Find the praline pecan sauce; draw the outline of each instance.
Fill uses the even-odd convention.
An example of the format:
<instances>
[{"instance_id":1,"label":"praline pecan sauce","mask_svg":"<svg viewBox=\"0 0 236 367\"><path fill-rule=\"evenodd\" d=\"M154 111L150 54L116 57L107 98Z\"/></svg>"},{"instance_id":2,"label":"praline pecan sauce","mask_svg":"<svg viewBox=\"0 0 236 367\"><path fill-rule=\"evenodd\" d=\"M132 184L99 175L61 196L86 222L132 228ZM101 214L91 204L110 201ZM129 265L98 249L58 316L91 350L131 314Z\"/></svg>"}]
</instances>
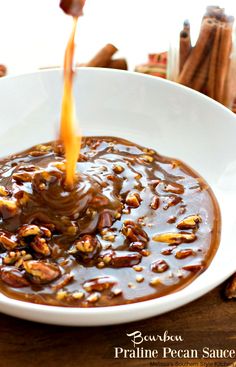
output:
<instances>
[{"instance_id":1,"label":"praline pecan sauce","mask_svg":"<svg viewBox=\"0 0 236 367\"><path fill-rule=\"evenodd\" d=\"M207 183L182 162L161 156L152 150L141 147L122 139L109 137L85 137L82 142L82 148L77 167L77 181L72 189L65 186L65 167L63 147L57 142L36 146L24 152L1 160L0 177L0 213L1 217L0 232L0 286L1 292L10 297L25 301L60 306L85 307L116 305L147 300L177 291L188 284L206 268L214 255L219 242L220 230L220 216L218 206L213 194Z\"/></svg>"}]
</instances>

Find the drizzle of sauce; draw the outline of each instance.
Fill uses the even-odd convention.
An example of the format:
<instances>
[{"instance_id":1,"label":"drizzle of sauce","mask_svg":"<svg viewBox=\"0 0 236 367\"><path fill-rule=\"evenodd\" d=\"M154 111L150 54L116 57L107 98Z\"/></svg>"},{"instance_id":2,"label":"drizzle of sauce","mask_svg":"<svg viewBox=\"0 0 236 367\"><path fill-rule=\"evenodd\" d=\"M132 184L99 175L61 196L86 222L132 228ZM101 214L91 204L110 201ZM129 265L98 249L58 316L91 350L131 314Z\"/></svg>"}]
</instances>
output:
<instances>
[{"instance_id":1,"label":"drizzle of sauce","mask_svg":"<svg viewBox=\"0 0 236 367\"><path fill-rule=\"evenodd\" d=\"M78 18L74 16L73 23L73 29L66 48L64 63L64 90L63 94L61 115L60 138L64 144L65 149L66 167L66 185L72 188L75 180L75 174L76 164L80 151L81 137L80 133L77 137L76 131L76 127L75 104L73 94L73 79L74 77L73 64L75 45L74 41L75 37L76 30Z\"/></svg>"}]
</instances>

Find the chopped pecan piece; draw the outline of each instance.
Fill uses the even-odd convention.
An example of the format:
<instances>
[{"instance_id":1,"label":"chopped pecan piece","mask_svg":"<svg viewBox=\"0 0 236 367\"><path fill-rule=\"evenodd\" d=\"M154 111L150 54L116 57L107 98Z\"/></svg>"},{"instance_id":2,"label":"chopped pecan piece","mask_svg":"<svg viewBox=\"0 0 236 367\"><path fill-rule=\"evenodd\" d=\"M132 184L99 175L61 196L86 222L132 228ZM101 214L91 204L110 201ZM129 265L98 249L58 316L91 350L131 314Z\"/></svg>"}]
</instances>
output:
<instances>
[{"instance_id":1,"label":"chopped pecan piece","mask_svg":"<svg viewBox=\"0 0 236 367\"><path fill-rule=\"evenodd\" d=\"M37 144L39 145L35 146L35 149L40 152L48 152L52 151L52 147L51 145Z\"/></svg>"},{"instance_id":2,"label":"chopped pecan piece","mask_svg":"<svg viewBox=\"0 0 236 367\"><path fill-rule=\"evenodd\" d=\"M112 216L110 212L104 210L100 215L97 228L99 229L97 230L102 230L102 229L111 227L112 225Z\"/></svg>"},{"instance_id":3,"label":"chopped pecan piece","mask_svg":"<svg viewBox=\"0 0 236 367\"><path fill-rule=\"evenodd\" d=\"M17 204L22 207L26 205L29 202L30 198L29 194L26 192L21 190L17 192L16 191L15 195L14 195L17 201Z\"/></svg>"},{"instance_id":4,"label":"chopped pecan piece","mask_svg":"<svg viewBox=\"0 0 236 367\"><path fill-rule=\"evenodd\" d=\"M127 205L134 208L138 208L139 207L141 202L141 198L139 194L140 193L134 192L129 192L127 196L126 195L126 200L125 200Z\"/></svg>"},{"instance_id":5,"label":"chopped pecan piece","mask_svg":"<svg viewBox=\"0 0 236 367\"><path fill-rule=\"evenodd\" d=\"M98 301L101 296L99 292L95 292L93 293L92 293L88 296L86 300L90 303L94 303Z\"/></svg>"},{"instance_id":6,"label":"chopped pecan piece","mask_svg":"<svg viewBox=\"0 0 236 367\"><path fill-rule=\"evenodd\" d=\"M69 274L64 274L59 280L57 283L52 286L52 289L56 291L57 291L63 288L67 285L74 279L73 275Z\"/></svg>"},{"instance_id":7,"label":"chopped pecan piece","mask_svg":"<svg viewBox=\"0 0 236 367\"><path fill-rule=\"evenodd\" d=\"M44 226L40 226L40 230L41 230L43 236L49 238L51 238L52 234L50 229L48 227ZM55 226L54 227L55 229Z\"/></svg>"},{"instance_id":8,"label":"chopped pecan piece","mask_svg":"<svg viewBox=\"0 0 236 367\"><path fill-rule=\"evenodd\" d=\"M174 216L170 216L167 221L167 223L171 224L175 223L177 218Z\"/></svg>"},{"instance_id":9,"label":"chopped pecan piece","mask_svg":"<svg viewBox=\"0 0 236 367\"><path fill-rule=\"evenodd\" d=\"M160 202L159 198L156 194L152 199L150 206L153 210L157 210L159 206Z\"/></svg>"},{"instance_id":10,"label":"chopped pecan piece","mask_svg":"<svg viewBox=\"0 0 236 367\"><path fill-rule=\"evenodd\" d=\"M9 251L14 250L18 245L19 247L19 245L13 235L9 235L9 238L6 234L2 233L1 235L0 233L0 243L5 249Z\"/></svg>"},{"instance_id":11,"label":"chopped pecan piece","mask_svg":"<svg viewBox=\"0 0 236 367\"><path fill-rule=\"evenodd\" d=\"M196 239L196 235L192 233L164 233L162 234L157 234L153 236L153 240L159 242L167 243L171 245L174 244L178 244L192 242Z\"/></svg>"},{"instance_id":12,"label":"chopped pecan piece","mask_svg":"<svg viewBox=\"0 0 236 367\"><path fill-rule=\"evenodd\" d=\"M73 255L80 261L84 262L87 266L91 265L89 264L94 265L94 261L97 257L101 249L101 244L97 238L96 236L88 235L84 235L76 242L68 252Z\"/></svg>"},{"instance_id":13,"label":"chopped pecan piece","mask_svg":"<svg viewBox=\"0 0 236 367\"><path fill-rule=\"evenodd\" d=\"M29 283L28 281L24 276L18 269L7 267L6 267L2 269L0 274L1 278L2 281L15 288L26 287L30 284Z\"/></svg>"},{"instance_id":14,"label":"chopped pecan piece","mask_svg":"<svg viewBox=\"0 0 236 367\"><path fill-rule=\"evenodd\" d=\"M168 256L172 254L173 250L173 248L166 248L162 250L161 253L162 254L166 256Z\"/></svg>"},{"instance_id":15,"label":"chopped pecan piece","mask_svg":"<svg viewBox=\"0 0 236 367\"><path fill-rule=\"evenodd\" d=\"M169 269L169 265L167 264L165 260L161 259L154 261L151 265L151 270L156 273L160 273L164 272Z\"/></svg>"},{"instance_id":16,"label":"chopped pecan piece","mask_svg":"<svg viewBox=\"0 0 236 367\"><path fill-rule=\"evenodd\" d=\"M141 158L141 162L142 160L148 163L152 163L154 159L151 155L143 155L139 157Z\"/></svg>"},{"instance_id":17,"label":"chopped pecan piece","mask_svg":"<svg viewBox=\"0 0 236 367\"><path fill-rule=\"evenodd\" d=\"M108 289L112 287L116 284L116 281L112 278L108 276L103 276L101 277L100 277L86 281L83 285L83 287L87 292L100 291L100 292L104 290Z\"/></svg>"},{"instance_id":18,"label":"chopped pecan piece","mask_svg":"<svg viewBox=\"0 0 236 367\"><path fill-rule=\"evenodd\" d=\"M146 243L142 242L132 242L129 246L129 250L133 251L137 251L138 252L144 249L146 245Z\"/></svg>"},{"instance_id":19,"label":"chopped pecan piece","mask_svg":"<svg viewBox=\"0 0 236 367\"><path fill-rule=\"evenodd\" d=\"M204 269L204 266L199 264L195 264L197 265L187 265L182 267L182 269L187 271L194 272L199 272L199 271Z\"/></svg>"},{"instance_id":20,"label":"chopped pecan piece","mask_svg":"<svg viewBox=\"0 0 236 367\"><path fill-rule=\"evenodd\" d=\"M143 276L140 274L136 276L136 282L139 283L143 282L144 280L144 276Z\"/></svg>"},{"instance_id":21,"label":"chopped pecan piece","mask_svg":"<svg viewBox=\"0 0 236 367\"><path fill-rule=\"evenodd\" d=\"M118 268L123 267L131 267L139 264L142 258L142 255L138 253L134 252L133 253L129 252L121 251L123 252L114 252L112 256L111 263L110 263L112 267Z\"/></svg>"},{"instance_id":22,"label":"chopped pecan piece","mask_svg":"<svg viewBox=\"0 0 236 367\"><path fill-rule=\"evenodd\" d=\"M0 195L3 196L8 196L9 194L8 190L3 186L0 186Z\"/></svg>"},{"instance_id":23,"label":"chopped pecan piece","mask_svg":"<svg viewBox=\"0 0 236 367\"><path fill-rule=\"evenodd\" d=\"M3 263L6 265L11 265L15 264L15 267L20 267L22 264L24 260L31 260L32 258L33 257L29 254L27 254L25 250L21 250L23 251L10 251L3 259Z\"/></svg>"},{"instance_id":24,"label":"chopped pecan piece","mask_svg":"<svg viewBox=\"0 0 236 367\"><path fill-rule=\"evenodd\" d=\"M96 237L89 235L84 235L82 238L75 243L75 246L77 250L83 253L90 253L95 251L100 244Z\"/></svg>"},{"instance_id":25,"label":"chopped pecan piece","mask_svg":"<svg viewBox=\"0 0 236 367\"><path fill-rule=\"evenodd\" d=\"M17 172L12 175L12 177L16 182L22 184L20 183L30 182L32 181L32 177L29 173L25 172Z\"/></svg>"},{"instance_id":26,"label":"chopped pecan piece","mask_svg":"<svg viewBox=\"0 0 236 367\"><path fill-rule=\"evenodd\" d=\"M115 165L113 168L113 171L117 174L121 173L125 170L124 169L123 167L119 165Z\"/></svg>"},{"instance_id":27,"label":"chopped pecan piece","mask_svg":"<svg viewBox=\"0 0 236 367\"><path fill-rule=\"evenodd\" d=\"M151 287L152 286L154 287L160 285L161 283L161 281L159 277L155 277L151 279L149 283Z\"/></svg>"},{"instance_id":28,"label":"chopped pecan piece","mask_svg":"<svg viewBox=\"0 0 236 367\"><path fill-rule=\"evenodd\" d=\"M59 267L55 264L50 263L42 261L34 260L28 260L30 261L25 261L23 262L23 266L27 274L30 278L31 281L36 284L44 284L49 283L58 278L61 274Z\"/></svg>"},{"instance_id":29,"label":"chopped pecan piece","mask_svg":"<svg viewBox=\"0 0 236 367\"><path fill-rule=\"evenodd\" d=\"M225 292L225 295L227 299L231 299L236 298L236 273L230 280L228 284L227 285Z\"/></svg>"},{"instance_id":30,"label":"chopped pecan piece","mask_svg":"<svg viewBox=\"0 0 236 367\"><path fill-rule=\"evenodd\" d=\"M122 293L122 289L118 288L116 288L112 290L112 295L115 296L120 296Z\"/></svg>"},{"instance_id":31,"label":"chopped pecan piece","mask_svg":"<svg viewBox=\"0 0 236 367\"><path fill-rule=\"evenodd\" d=\"M18 210L18 208L16 202L16 201L5 198L0 198L0 215L1 215L3 219L7 219L13 217L17 214Z\"/></svg>"},{"instance_id":32,"label":"chopped pecan piece","mask_svg":"<svg viewBox=\"0 0 236 367\"><path fill-rule=\"evenodd\" d=\"M184 259L190 256L194 256L195 254L195 252L191 249L183 249L179 250L179 251L175 253L175 257L178 259Z\"/></svg>"},{"instance_id":33,"label":"chopped pecan piece","mask_svg":"<svg viewBox=\"0 0 236 367\"><path fill-rule=\"evenodd\" d=\"M130 242L140 242L147 243L149 239L149 238L146 232L143 230L141 226L134 222L129 220L126 220L123 225L122 232Z\"/></svg>"},{"instance_id":34,"label":"chopped pecan piece","mask_svg":"<svg viewBox=\"0 0 236 367\"><path fill-rule=\"evenodd\" d=\"M168 192L175 193L173 194L178 194L180 195L184 193L184 189L183 185L179 184L175 182L165 182L164 184L163 191Z\"/></svg>"},{"instance_id":35,"label":"chopped pecan piece","mask_svg":"<svg viewBox=\"0 0 236 367\"><path fill-rule=\"evenodd\" d=\"M202 220L200 216L198 215L193 215L185 218L177 224L177 228L180 229L192 229L197 228L199 223L201 223Z\"/></svg>"},{"instance_id":36,"label":"chopped pecan piece","mask_svg":"<svg viewBox=\"0 0 236 367\"><path fill-rule=\"evenodd\" d=\"M175 206L181 202L182 200L183 199L179 196L175 195L171 195L167 200L165 206L163 208L164 210L168 210L171 207Z\"/></svg>"},{"instance_id":37,"label":"chopped pecan piece","mask_svg":"<svg viewBox=\"0 0 236 367\"><path fill-rule=\"evenodd\" d=\"M14 266L18 268L22 267L24 261L27 261L32 259L32 255L30 254L24 254L26 255L21 255L17 261L16 261L14 265L16 265ZM21 252L23 252L22 250Z\"/></svg>"},{"instance_id":38,"label":"chopped pecan piece","mask_svg":"<svg viewBox=\"0 0 236 367\"><path fill-rule=\"evenodd\" d=\"M76 291L72 293L72 298L76 300L80 300L80 299L84 298L85 294L83 291Z\"/></svg>"},{"instance_id":39,"label":"chopped pecan piece","mask_svg":"<svg viewBox=\"0 0 236 367\"><path fill-rule=\"evenodd\" d=\"M45 256L49 256L51 252L49 247L45 239L38 236L34 236L36 237L30 243L30 245L34 251L40 254Z\"/></svg>"}]
</instances>

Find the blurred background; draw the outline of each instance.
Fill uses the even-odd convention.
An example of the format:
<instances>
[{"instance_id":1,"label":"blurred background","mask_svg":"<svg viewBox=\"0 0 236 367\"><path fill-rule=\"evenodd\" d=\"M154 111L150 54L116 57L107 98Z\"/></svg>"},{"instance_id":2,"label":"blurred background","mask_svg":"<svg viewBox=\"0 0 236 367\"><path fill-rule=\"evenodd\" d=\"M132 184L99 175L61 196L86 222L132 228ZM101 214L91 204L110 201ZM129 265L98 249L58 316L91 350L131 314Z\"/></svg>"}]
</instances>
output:
<instances>
[{"instance_id":1,"label":"blurred background","mask_svg":"<svg viewBox=\"0 0 236 367\"><path fill-rule=\"evenodd\" d=\"M177 37L184 19L189 18L191 22L191 28L193 41L199 29L199 25L206 6L212 4L204 0L193 1L185 0L174 1L146 0L87 0L84 12L85 16L80 19L77 35L77 47L76 62L86 62L102 47L108 42L113 43L119 48L118 56L127 58L131 70L138 64L146 61L147 54L168 50L170 41ZM59 7L59 0L0 0L0 62L6 65L10 74L22 73L35 70L42 67L62 65L65 47L72 25L71 19L63 13ZM226 0L215 4L226 8L228 13L236 15L236 1Z\"/></svg>"}]
</instances>

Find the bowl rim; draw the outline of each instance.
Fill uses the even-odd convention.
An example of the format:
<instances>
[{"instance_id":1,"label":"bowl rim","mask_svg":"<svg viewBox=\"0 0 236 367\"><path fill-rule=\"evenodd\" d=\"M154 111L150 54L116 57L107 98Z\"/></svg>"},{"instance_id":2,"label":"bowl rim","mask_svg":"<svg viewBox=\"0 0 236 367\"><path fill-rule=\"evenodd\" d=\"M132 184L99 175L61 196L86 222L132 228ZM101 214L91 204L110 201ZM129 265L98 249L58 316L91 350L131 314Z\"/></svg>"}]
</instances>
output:
<instances>
[{"instance_id":1,"label":"bowl rim","mask_svg":"<svg viewBox=\"0 0 236 367\"><path fill-rule=\"evenodd\" d=\"M182 90L197 96L201 99L207 101L216 106L222 109L226 112L232 117L236 118L234 113L228 108L222 104L206 95L189 87L167 79L156 76L151 75L137 72L129 70L125 70L105 68L99 67L91 67L82 66L74 68L76 72L75 76L75 80L79 72L86 73L94 72L98 74L118 74L129 75L129 77L139 78L144 79L155 81L154 80L167 85L172 85L174 88ZM22 78L35 75L51 73L59 73L63 74L63 67L53 67L48 69L40 69L33 71L26 72L18 74L11 74L7 75L0 79L0 84L10 79Z\"/></svg>"}]
</instances>

